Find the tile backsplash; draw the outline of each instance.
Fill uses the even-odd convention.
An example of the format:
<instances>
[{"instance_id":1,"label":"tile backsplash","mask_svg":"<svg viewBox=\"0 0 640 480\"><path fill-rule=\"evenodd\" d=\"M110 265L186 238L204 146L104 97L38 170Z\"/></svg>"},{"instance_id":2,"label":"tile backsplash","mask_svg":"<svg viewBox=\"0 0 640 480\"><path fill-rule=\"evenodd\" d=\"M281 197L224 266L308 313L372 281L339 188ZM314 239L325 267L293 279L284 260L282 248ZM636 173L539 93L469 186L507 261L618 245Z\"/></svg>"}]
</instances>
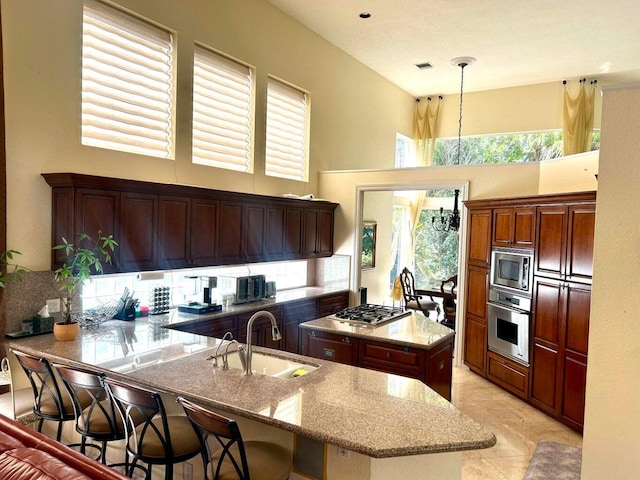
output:
<instances>
[{"instance_id":1,"label":"tile backsplash","mask_svg":"<svg viewBox=\"0 0 640 480\"><path fill-rule=\"evenodd\" d=\"M202 301L202 294L194 277L209 276L265 274L267 281L275 281L278 291L308 286L321 286L343 288L349 288L350 268L350 256L335 255L327 258L264 263L243 265L166 271L151 280L140 279L136 273L94 276L91 282L85 284L81 293L75 300L72 308L76 310L87 309L103 306L120 298L126 286L139 300L141 305L148 305L149 296L154 287L166 286L170 288L171 305L176 306L191 299ZM8 283L5 293L6 315L6 332L21 331L23 320L33 317L45 306L47 300L57 298L57 289L53 280L53 271L27 272L21 282ZM58 313L53 315L58 321L62 316ZM216 288L218 297L225 293Z\"/></svg>"}]
</instances>

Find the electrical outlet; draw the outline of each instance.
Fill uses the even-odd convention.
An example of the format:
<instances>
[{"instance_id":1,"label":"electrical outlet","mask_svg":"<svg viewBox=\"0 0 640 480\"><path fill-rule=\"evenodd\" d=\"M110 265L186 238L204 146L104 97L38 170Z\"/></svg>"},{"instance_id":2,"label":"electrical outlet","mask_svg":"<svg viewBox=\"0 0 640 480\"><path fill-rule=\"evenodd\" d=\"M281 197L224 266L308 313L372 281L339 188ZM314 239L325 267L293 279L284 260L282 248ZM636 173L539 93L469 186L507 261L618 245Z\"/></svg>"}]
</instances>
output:
<instances>
[{"instance_id":1,"label":"electrical outlet","mask_svg":"<svg viewBox=\"0 0 640 480\"><path fill-rule=\"evenodd\" d=\"M48 308L49 313L55 313L60 312L60 300L59 298L57 299L52 299L46 300L46 304Z\"/></svg>"},{"instance_id":2,"label":"electrical outlet","mask_svg":"<svg viewBox=\"0 0 640 480\"><path fill-rule=\"evenodd\" d=\"M337 447L338 451L338 455L342 457L349 458L350 456L350 451L347 449L343 447Z\"/></svg>"}]
</instances>

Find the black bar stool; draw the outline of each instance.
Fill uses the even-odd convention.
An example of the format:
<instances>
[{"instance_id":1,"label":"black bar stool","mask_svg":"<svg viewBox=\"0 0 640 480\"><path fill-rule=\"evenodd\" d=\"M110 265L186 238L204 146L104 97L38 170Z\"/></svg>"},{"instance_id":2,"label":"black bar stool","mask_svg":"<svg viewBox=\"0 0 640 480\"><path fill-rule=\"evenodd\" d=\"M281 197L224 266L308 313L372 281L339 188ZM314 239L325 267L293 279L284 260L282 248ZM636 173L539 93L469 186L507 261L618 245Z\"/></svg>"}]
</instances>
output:
<instances>
[{"instance_id":1,"label":"black bar stool","mask_svg":"<svg viewBox=\"0 0 640 480\"><path fill-rule=\"evenodd\" d=\"M108 394L103 382L104 374L76 367L58 364L51 365L62 380L70 395L74 405L76 430L81 436L80 453L85 454L86 446L95 447L100 451L99 460L106 464L106 456L107 442L124 439L124 428L121 416L117 413L114 401ZM101 447L91 444L87 444L87 439L101 441ZM82 401L87 398L91 400L89 405L83 407Z\"/></svg>"},{"instance_id":2,"label":"black bar stool","mask_svg":"<svg viewBox=\"0 0 640 480\"><path fill-rule=\"evenodd\" d=\"M202 443L202 453L205 466L205 478L216 480L288 480L292 467L292 458L290 453L284 448L277 444L260 441L243 441L238 425L235 421L210 411L178 396L177 400L183 407L187 416L199 433ZM211 437L216 440L211 442L214 446L208 441Z\"/></svg>"},{"instance_id":3,"label":"black bar stool","mask_svg":"<svg viewBox=\"0 0 640 480\"><path fill-rule=\"evenodd\" d=\"M156 464L165 465L165 480L173 479L173 465L182 462L201 454L201 443L198 435L187 417L180 415L167 415L160 394L126 383L109 378L105 378L104 382L108 391L114 399L124 422L126 444L126 455L134 460L128 464L126 475L131 476L135 468L142 468L137 464L140 460L148 465L146 478L151 479L152 466Z\"/></svg>"},{"instance_id":4,"label":"black bar stool","mask_svg":"<svg viewBox=\"0 0 640 480\"><path fill-rule=\"evenodd\" d=\"M26 374L32 387L34 395L34 413L39 420L37 430L41 432L44 420L58 422L56 440L60 442L63 422L75 419L75 413L72 401L67 392L61 390L59 384L49 363L45 358L39 358L20 351L13 351ZM89 397L82 397L81 403L85 408L90 402Z\"/></svg>"}]
</instances>

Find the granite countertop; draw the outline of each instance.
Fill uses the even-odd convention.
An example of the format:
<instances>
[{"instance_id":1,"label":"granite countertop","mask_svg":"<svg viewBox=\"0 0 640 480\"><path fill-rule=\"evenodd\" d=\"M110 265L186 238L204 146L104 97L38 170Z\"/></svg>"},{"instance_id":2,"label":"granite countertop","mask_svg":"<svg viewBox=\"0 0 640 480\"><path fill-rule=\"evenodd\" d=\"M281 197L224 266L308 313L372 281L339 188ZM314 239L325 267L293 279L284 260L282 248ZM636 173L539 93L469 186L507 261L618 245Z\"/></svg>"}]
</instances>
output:
<instances>
[{"instance_id":1,"label":"granite countertop","mask_svg":"<svg viewBox=\"0 0 640 480\"><path fill-rule=\"evenodd\" d=\"M114 320L105 323L95 330L82 330L76 341L58 342L49 334L5 341L8 347L43 356L57 362L89 366L100 370L115 378L127 380L172 395L180 395L217 410L238 415L376 458L490 448L496 441L495 436L484 427L468 417L420 381L408 378L254 346L254 352L261 352L317 366L316 370L299 377L286 379L259 375L245 376L241 370L215 368L208 359L220 344L220 340L165 328L168 319L149 317L130 322Z\"/></svg>"},{"instance_id":2,"label":"granite countertop","mask_svg":"<svg viewBox=\"0 0 640 480\"><path fill-rule=\"evenodd\" d=\"M430 319L418 312L412 312L411 314L391 322L376 326L364 324L358 324L326 317L305 322L300 324L300 328L347 335L353 337L382 341L386 343L394 344L422 349L429 349L444 341L448 340L455 335L455 331L441 324Z\"/></svg>"}]
</instances>

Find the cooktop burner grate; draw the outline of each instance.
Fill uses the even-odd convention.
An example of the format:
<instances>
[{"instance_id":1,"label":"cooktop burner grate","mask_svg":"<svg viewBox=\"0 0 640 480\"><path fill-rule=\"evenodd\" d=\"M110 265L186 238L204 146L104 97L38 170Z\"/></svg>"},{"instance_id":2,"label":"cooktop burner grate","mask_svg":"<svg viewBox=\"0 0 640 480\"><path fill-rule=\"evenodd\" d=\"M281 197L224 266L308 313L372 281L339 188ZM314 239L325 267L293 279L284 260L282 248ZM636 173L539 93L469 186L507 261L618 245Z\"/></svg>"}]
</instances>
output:
<instances>
[{"instance_id":1,"label":"cooktop burner grate","mask_svg":"<svg viewBox=\"0 0 640 480\"><path fill-rule=\"evenodd\" d=\"M356 323L376 325L398 319L411 314L411 311L406 311L401 307L394 307L382 305L368 304L363 304L356 306L347 308L333 315L328 316L328 318Z\"/></svg>"}]
</instances>

